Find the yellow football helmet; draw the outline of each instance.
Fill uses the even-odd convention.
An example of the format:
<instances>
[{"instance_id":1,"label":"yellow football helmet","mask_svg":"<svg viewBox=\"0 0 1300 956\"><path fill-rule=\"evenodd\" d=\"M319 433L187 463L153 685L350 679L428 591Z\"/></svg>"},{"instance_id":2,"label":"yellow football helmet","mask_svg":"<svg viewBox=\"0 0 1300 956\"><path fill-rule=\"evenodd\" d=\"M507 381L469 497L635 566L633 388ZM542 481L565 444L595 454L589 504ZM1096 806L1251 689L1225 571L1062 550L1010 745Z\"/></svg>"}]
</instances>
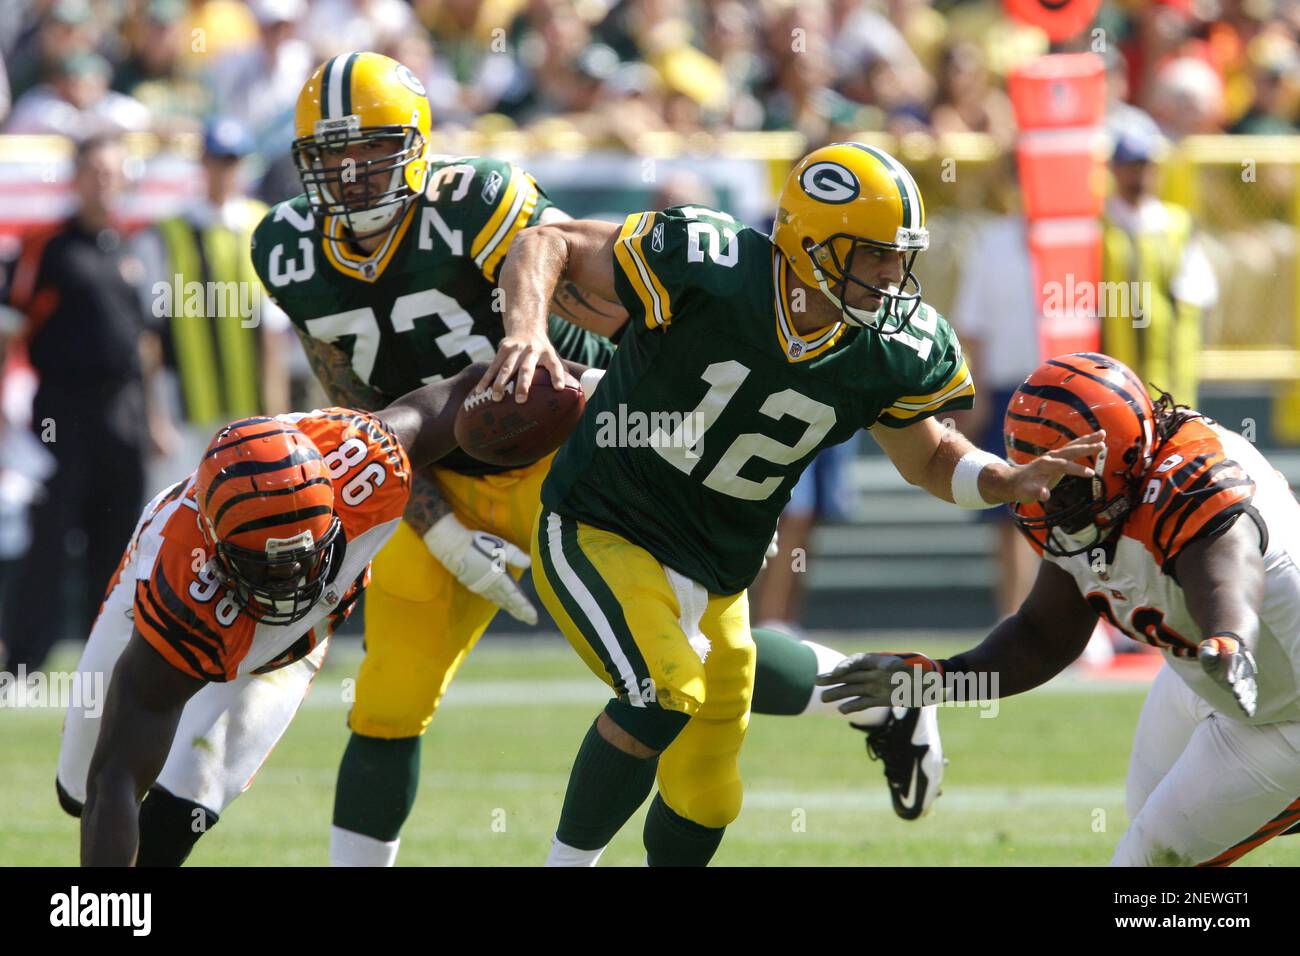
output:
<instances>
[{"instance_id":1,"label":"yellow football helmet","mask_svg":"<svg viewBox=\"0 0 1300 956\"><path fill-rule=\"evenodd\" d=\"M293 157L319 229L326 217L340 216L357 239L375 235L392 226L423 191L429 175L431 111L423 85L410 69L389 57L370 52L354 52L337 55L318 67L304 85L296 104ZM345 149L359 143L391 144L391 151L355 163L344 157Z\"/></svg>"},{"instance_id":2,"label":"yellow football helmet","mask_svg":"<svg viewBox=\"0 0 1300 956\"><path fill-rule=\"evenodd\" d=\"M772 238L801 282L820 289L840 310L845 322L889 333L905 328L921 302L921 285L912 270L918 253L929 246L923 202L915 180L899 161L881 149L858 143L848 142L829 145L810 152L792 168L782 189ZM904 276L896 288L880 289L850 275L859 246L904 253ZM846 296L850 284L867 290L883 302L874 313L847 305Z\"/></svg>"}]
</instances>

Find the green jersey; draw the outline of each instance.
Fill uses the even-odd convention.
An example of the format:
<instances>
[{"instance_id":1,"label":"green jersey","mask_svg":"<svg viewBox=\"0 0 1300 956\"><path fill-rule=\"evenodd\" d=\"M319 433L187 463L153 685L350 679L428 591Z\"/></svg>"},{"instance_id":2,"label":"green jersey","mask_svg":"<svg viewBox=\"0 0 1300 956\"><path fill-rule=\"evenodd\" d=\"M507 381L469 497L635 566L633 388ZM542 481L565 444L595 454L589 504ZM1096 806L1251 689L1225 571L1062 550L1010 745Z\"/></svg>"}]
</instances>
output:
<instances>
[{"instance_id":1,"label":"green jersey","mask_svg":"<svg viewBox=\"0 0 1300 956\"><path fill-rule=\"evenodd\" d=\"M495 281L512 239L524 228L535 223L550 201L529 174L509 163L482 157L467 157L433 162L428 187L376 251L362 254L347 242L340 220L331 218L318 233L305 195L276 204L254 232L252 260L264 286L300 330L345 351L358 378L390 401L420 386L452 377L474 361L491 362L503 335L503 304ZM560 356L603 368L614 350L610 341L552 316L550 334ZM504 470L475 460L457 449L438 464L469 475Z\"/></svg>"},{"instance_id":2,"label":"green jersey","mask_svg":"<svg viewBox=\"0 0 1300 956\"><path fill-rule=\"evenodd\" d=\"M953 330L937 312L922 304L905 331L887 335L840 323L801 337L791 321L793 303L779 252L768 238L716 210L688 206L628 217L615 244L616 287L632 318L606 375L594 393L575 432L556 457L541 493L546 508L623 536L714 593L730 594L746 588L756 575L793 486L818 452L876 423L900 429L930 416L973 405L974 386Z\"/></svg>"}]
</instances>

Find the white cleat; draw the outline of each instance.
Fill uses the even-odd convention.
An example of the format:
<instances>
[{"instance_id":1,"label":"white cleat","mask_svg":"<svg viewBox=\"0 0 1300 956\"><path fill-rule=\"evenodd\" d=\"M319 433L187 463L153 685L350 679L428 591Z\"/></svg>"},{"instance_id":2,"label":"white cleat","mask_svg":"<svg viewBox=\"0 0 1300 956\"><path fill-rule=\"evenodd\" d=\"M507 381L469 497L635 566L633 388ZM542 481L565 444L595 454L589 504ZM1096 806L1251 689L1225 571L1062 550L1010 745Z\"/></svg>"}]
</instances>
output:
<instances>
[{"instance_id":1,"label":"white cleat","mask_svg":"<svg viewBox=\"0 0 1300 956\"><path fill-rule=\"evenodd\" d=\"M918 708L893 707L884 725L866 730L866 746L870 756L883 762L894 810L901 819L914 820L926 815L939 795L946 762L943 757L936 706Z\"/></svg>"}]
</instances>

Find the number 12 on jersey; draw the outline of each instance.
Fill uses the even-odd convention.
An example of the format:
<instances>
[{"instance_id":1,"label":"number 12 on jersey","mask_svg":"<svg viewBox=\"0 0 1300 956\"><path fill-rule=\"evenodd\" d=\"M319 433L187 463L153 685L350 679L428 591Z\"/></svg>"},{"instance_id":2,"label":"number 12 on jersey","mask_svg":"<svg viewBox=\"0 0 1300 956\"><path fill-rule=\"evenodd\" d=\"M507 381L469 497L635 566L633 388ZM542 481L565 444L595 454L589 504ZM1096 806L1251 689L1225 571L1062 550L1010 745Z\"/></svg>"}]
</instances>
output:
<instances>
[{"instance_id":1,"label":"number 12 on jersey","mask_svg":"<svg viewBox=\"0 0 1300 956\"><path fill-rule=\"evenodd\" d=\"M832 407L787 388L767 396L757 412L777 422L788 414L807 425L795 445L787 445L767 435L755 432L740 434L730 445L703 480L704 487L732 497L757 501L770 497L784 480L784 475L772 475L760 481L742 477L740 471L752 457L779 466L792 464L816 448L835 423L837 415ZM709 365L700 376L711 386L696 408L667 434L657 428L650 438L650 445L667 463L690 476L702 460L701 447L707 432L714 427L752 370L739 362L729 360Z\"/></svg>"}]
</instances>

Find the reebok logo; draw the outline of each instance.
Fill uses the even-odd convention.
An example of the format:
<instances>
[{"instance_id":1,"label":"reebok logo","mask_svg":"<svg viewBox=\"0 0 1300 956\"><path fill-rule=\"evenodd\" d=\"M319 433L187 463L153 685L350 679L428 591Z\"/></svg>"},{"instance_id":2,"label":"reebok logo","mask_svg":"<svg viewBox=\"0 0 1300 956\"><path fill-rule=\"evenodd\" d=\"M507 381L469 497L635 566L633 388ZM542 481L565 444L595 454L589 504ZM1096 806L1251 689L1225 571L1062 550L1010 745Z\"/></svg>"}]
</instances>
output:
<instances>
[{"instance_id":1,"label":"reebok logo","mask_svg":"<svg viewBox=\"0 0 1300 956\"><path fill-rule=\"evenodd\" d=\"M665 243L664 233L665 231L664 225L661 221L652 231L651 238L651 247L653 252L660 253L663 251Z\"/></svg>"}]
</instances>

